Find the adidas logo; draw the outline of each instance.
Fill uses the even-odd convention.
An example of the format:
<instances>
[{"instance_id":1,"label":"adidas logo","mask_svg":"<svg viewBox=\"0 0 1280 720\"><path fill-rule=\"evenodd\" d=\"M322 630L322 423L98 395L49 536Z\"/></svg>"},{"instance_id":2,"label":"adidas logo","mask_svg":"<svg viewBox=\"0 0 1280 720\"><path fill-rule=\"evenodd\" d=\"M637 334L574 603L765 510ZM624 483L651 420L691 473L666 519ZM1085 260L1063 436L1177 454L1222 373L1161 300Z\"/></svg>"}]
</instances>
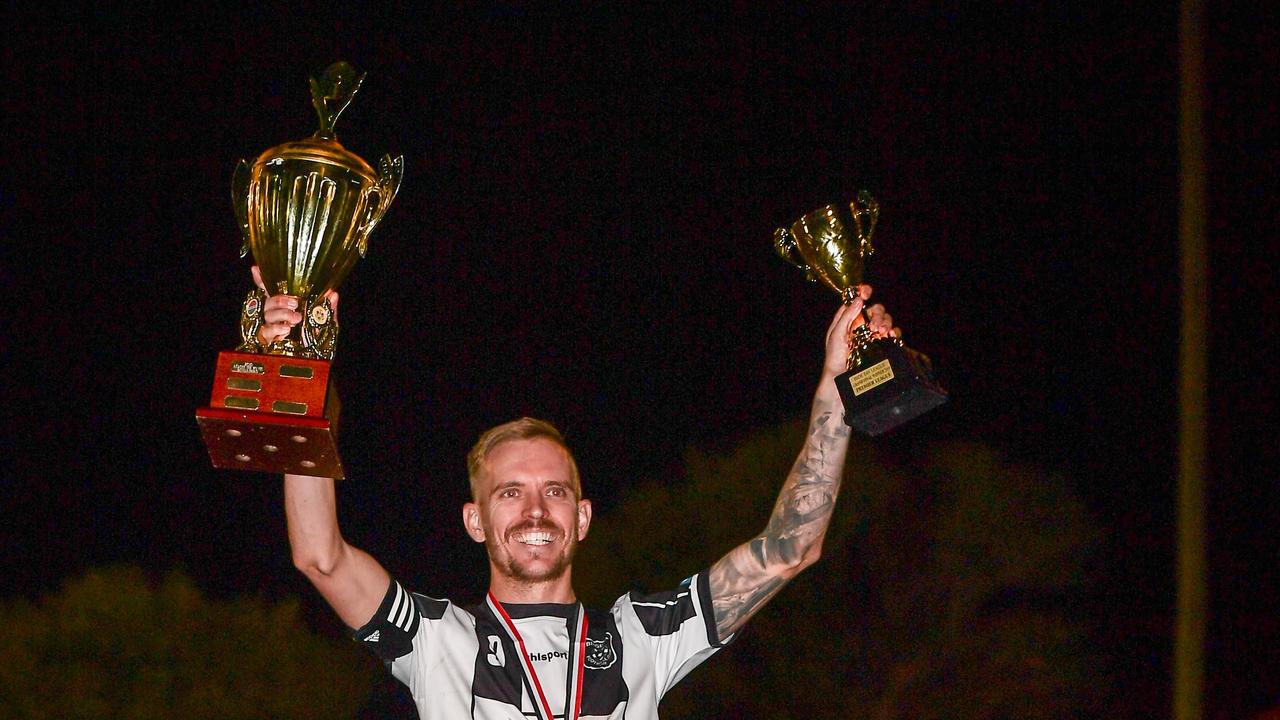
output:
<instances>
[{"instance_id":1,"label":"adidas logo","mask_svg":"<svg viewBox=\"0 0 1280 720\"><path fill-rule=\"evenodd\" d=\"M380 637L380 631L374 631L371 635L365 638L365 642L378 642Z\"/></svg>"}]
</instances>

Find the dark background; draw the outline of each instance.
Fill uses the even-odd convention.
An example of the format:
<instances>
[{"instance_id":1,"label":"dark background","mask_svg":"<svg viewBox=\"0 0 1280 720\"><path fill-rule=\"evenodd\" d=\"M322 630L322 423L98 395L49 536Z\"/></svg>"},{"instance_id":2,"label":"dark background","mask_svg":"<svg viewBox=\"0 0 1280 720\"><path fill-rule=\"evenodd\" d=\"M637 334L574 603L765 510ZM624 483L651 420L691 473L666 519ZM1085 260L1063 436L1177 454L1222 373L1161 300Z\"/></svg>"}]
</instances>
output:
<instances>
[{"instance_id":1,"label":"dark background","mask_svg":"<svg viewBox=\"0 0 1280 720\"><path fill-rule=\"evenodd\" d=\"M1173 630L1178 348L1178 45L1176 8L1095 3L907 4L876 7L732 5L713 11L536 11L496 2L440 11L276 14L262 9L180 16L159 10L6 10L3 217L3 471L0 592L34 597L88 566L114 561L188 572L211 594L301 595L318 604L288 560L277 479L211 470L192 415L208 398L216 352L236 345L238 306L250 283L228 197L234 162L314 131L306 78L342 58L369 76L336 128L345 146L373 162L384 153L405 155L404 186L343 289L342 332L335 369L344 400L342 518L347 535L414 587L470 599L485 588L483 556L462 534L457 511L466 496L464 453L482 429L526 413L550 419L567 432L601 516L640 478L675 477L685 447L727 448L754 429L805 414L836 296L773 256L771 231L813 208L870 188L883 206L869 278L914 345L934 357L952 403L882 441L901 454L935 438L980 438L1011 456L1070 476L1106 534L1105 600L1088 611L1109 626L1134 717L1167 715ZM1280 703L1274 496L1274 285L1277 31L1274 11L1228 2L1205 15L1211 340L1209 515L1211 604L1207 700L1212 717L1242 717Z\"/></svg>"}]
</instances>

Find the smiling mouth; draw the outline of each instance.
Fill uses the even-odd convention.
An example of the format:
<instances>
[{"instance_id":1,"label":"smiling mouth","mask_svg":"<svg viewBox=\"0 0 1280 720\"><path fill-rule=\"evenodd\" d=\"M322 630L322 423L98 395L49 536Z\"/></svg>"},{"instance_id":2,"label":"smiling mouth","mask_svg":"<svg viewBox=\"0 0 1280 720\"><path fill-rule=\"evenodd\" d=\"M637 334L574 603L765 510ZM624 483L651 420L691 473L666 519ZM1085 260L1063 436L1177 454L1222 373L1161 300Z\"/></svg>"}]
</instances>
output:
<instances>
[{"instance_id":1,"label":"smiling mouth","mask_svg":"<svg viewBox=\"0 0 1280 720\"><path fill-rule=\"evenodd\" d=\"M519 543L532 546L543 546L551 543L554 539L552 533L547 531L529 531L527 532L520 532L512 534L512 539Z\"/></svg>"}]
</instances>

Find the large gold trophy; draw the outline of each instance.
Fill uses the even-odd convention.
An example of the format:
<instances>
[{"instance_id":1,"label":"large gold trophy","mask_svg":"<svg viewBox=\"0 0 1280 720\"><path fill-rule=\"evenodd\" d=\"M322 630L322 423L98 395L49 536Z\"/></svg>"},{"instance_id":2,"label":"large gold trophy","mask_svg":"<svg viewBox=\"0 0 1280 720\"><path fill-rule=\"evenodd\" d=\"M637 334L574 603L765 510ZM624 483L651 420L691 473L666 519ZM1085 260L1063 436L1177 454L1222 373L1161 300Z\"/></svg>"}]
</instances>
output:
<instances>
[{"instance_id":1,"label":"large gold trophy","mask_svg":"<svg viewBox=\"0 0 1280 720\"><path fill-rule=\"evenodd\" d=\"M933 379L932 366L928 357L905 346L898 337L876 338L866 322L850 333L847 371L835 379L845 408L845 422L862 433L873 436L886 432L944 403L948 395ZM855 301L858 285L863 283L866 258L874 252L871 239L878 221L879 204L867 191L862 190L848 207L848 213L838 206L826 205L799 218L788 228L778 228L774 234L775 248L780 256L804 270L809 280L821 282L837 292L846 304Z\"/></svg>"},{"instance_id":2,"label":"large gold trophy","mask_svg":"<svg viewBox=\"0 0 1280 720\"><path fill-rule=\"evenodd\" d=\"M360 157L346 150L336 139L333 126L364 80L349 64L341 61L329 67L321 78L311 78L312 101L319 118L319 130L309 138L269 148L251 164L241 159L233 175L232 202L243 237L241 257L251 251L267 291L252 290L241 307L241 345L219 355L210 405L197 411L197 419L214 467L314 475L341 478L345 475L337 448L338 399L329 379L338 330L337 317L326 295L340 285L358 259L366 255L369 235L392 203L403 176L403 157L382 156L377 173ZM263 347L258 338L266 295L284 294L297 297L303 320L288 337Z\"/></svg>"}]
</instances>

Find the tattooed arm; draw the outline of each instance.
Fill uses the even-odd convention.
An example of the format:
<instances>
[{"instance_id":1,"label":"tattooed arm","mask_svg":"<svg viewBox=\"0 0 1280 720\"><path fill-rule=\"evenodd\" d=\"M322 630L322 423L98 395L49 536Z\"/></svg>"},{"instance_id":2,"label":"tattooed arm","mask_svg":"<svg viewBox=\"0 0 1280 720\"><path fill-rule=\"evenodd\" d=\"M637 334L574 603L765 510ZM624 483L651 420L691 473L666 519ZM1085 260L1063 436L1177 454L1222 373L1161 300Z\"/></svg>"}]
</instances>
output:
<instances>
[{"instance_id":1,"label":"tattooed arm","mask_svg":"<svg viewBox=\"0 0 1280 720\"><path fill-rule=\"evenodd\" d=\"M765 530L729 553L710 569L709 584L719 638L726 638L738 630L791 579L818 559L839 489L849 440L849 427L843 423L843 407L833 379L845 371L850 327L861 324L862 301L870 296L870 287L862 286L860 299L840 308L827 332L824 369L815 394L806 441L783 486ZM892 318L878 305L868 310L877 334L893 333Z\"/></svg>"}]
</instances>

